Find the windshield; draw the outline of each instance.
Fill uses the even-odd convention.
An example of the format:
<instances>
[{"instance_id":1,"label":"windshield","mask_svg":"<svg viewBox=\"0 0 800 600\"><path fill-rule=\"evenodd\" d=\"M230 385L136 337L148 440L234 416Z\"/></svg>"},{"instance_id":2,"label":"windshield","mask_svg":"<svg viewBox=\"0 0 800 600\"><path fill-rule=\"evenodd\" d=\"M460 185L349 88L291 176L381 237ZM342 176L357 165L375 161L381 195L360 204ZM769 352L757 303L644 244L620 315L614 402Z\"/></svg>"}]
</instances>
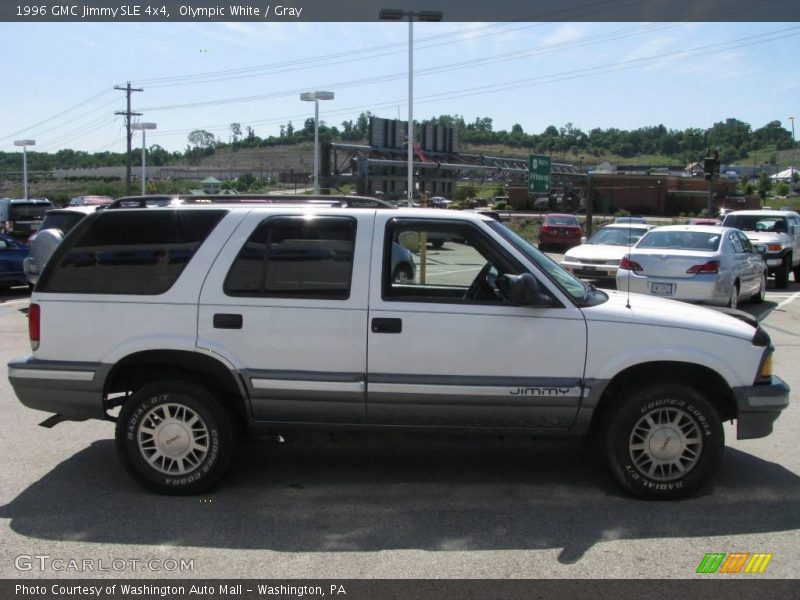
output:
<instances>
[{"instance_id":1,"label":"windshield","mask_svg":"<svg viewBox=\"0 0 800 600\"><path fill-rule=\"evenodd\" d=\"M544 272L564 291L574 299L580 301L585 299L591 290L591 288L575 277L543 253L538 250L527 241L500 222L493 221L487 224L528 258L540 269Z\"/></svg>"},{"instance_id":2,"label":"windshield","mask_svg":"<svg viewBox=\"0 0 800 600\"><path fill-rule=\"evenodd\" d=\"M737 228L743 231L786 232L787 230L784 217L777 215L773 216L755 215L727 215L724 221L724 226Z\"/></svg>"},{"instance_id":3,"label":"windshield","mask_svg":"<svg viewBox=\"0 0 800 600\"><path fill-rule=\"evenodd\" d=\"M42 230L51 228L60 229L65 234L71 230L77 223L83 219L84 215L80 213L51 213L46 215L41 227Z\"/></svg>"},{"instance_id":4,"label":"windshield","mask_svg":"<svg viewBox=\"0 0 800 600\"><path fill-rule=\"evenodd\" d=\"M642 237L647 230L640 228L603 228L590 238L587 242L589 244L598 244L620 246L630 246L635 245L638 240Z\"/></svg>"},{"instance_id":5,"label":"windshield","mask_svg":"<svg viewBox=\"0 0 800 600\"><path fill-rule=\"evenodd\" d=\"M636 247L639 249L647 248L656 249L678 249L708 251L716 251L719 247L722 237L721 233L713 233L679 230L677 231L652 231L642 238Z\"/></svg>"},{"instance_id":6,"label":"windshield","mask_svg":"<svg viewBox=\"0 0 800 600\"><path fill-rule=\"evenodd\" d=\"M14 220L42 219L46 211L51 210L53 206L46 204L33 204L35 203L25 204L16 203L9 206L9 220L16 221Z\"/></svg>"}]
</instances>

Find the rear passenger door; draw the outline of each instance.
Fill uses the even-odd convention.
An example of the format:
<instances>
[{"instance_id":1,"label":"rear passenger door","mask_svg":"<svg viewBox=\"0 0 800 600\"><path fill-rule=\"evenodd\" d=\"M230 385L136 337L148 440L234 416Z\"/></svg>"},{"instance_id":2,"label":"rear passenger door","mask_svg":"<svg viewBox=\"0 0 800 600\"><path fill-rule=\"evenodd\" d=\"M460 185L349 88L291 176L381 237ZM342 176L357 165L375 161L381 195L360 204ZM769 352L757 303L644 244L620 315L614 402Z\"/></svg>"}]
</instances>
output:
<instances>
[{"instance_id":1,"label":"rear passenger door","mask_svg":"<svg viewBox=\"0 0 800 600\"><path fill-rule=\"evenodd\" d=\"M203 287L199 310L197 347L223 356L242 376L250 396L253 417L262 421L363 423L365 416L365 392L368 258L374 212L369 211L320 215L296 214L268 214L258 211L249 215L221 251Z\"/></svg>"}]
</instances>

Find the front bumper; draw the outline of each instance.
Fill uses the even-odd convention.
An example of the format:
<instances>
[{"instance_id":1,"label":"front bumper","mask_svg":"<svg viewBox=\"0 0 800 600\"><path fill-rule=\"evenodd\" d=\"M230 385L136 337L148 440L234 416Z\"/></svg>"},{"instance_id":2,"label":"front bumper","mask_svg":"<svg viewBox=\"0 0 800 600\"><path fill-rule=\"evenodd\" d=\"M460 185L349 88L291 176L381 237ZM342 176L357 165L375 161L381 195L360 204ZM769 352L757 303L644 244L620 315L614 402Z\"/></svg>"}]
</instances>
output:
<instances>
[{"instance_id":1,"label":"front bumper","mask_svg":"<svg viewBox=\"0 0 800 600\"><path fill-rule=\"evenodd\" d=\"M772 376L770 383L758 385L738 387L733 389L738 409L737 426L737 439L750 439L764 437L772 432L774 422L789 403L790 387L777 376Z\"/></svg>"},{"instance_id":2,"label":"front bumper","mask_svg":"<svg viewBox=\"0 0 800 600\"><path fill-rule=\"evenodd\" d=\"M20 402L27 407L78 419L94 418L105 419L103 399L104 384L111 365L55 361L42 361L31 357L26 359L16 359L8 362L8 374L9 380Z\"/></svg>"}]
</instances>

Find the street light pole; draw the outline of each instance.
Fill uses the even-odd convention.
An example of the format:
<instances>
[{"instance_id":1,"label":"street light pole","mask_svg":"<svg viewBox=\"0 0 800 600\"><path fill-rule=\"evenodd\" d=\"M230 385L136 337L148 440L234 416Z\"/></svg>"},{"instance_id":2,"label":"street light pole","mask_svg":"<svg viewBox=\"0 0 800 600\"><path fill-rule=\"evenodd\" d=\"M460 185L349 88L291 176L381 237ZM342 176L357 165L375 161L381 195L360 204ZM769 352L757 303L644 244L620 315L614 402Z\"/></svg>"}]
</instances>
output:
<instances>
[{"instance_id":1,"label":"street light pole","mask_svg":"<svg viewBox=\"0 0 800 600\"><path fill-rule=\"evenodd\" d=\"M314 153L313 176L313 191L314 195L319 194L319 100L332 100L334 97L334 93L325 91L316 91L312 92L301 93L300 98L303 101L313 101L315 105L314 132Z\"/></svg>"},{"instance_id":2,"label":"street light pole","mask_svg":"<svg viewBox=\"0 0 800 600\"><path fill-rule=\"evenodd\" d=\"M413 104L413 24L414 20L425 22L440 22L443 18L443 13L439 11L404 11L400 9L380 9L379 14L379 20L400 21L407 17L409 22L408 47L408 95L407 162L408 166L407 183L407 203L409 207L413 206L413 159L414 153L413 149L414 139Z\"/></svg>"},{"instance_id":3,"label":"street light pole","mask_svg":"<svg viewBox=\"0 0 800 600\"><path fill-rule=\"evenodd\" d=\"M792 151L791 155L790 176L789 178L790 182L790 191L791 189L791 185L793 182L793 178L795 170L795 141L794 120L794 116L787 117L791 121L792 127Z\"/></svg>"},{"instance_id":4,"label":"street light pole","mask_svg":"<svg viewBox=\"0 0 800 600\"><path fill-rule=\"evenodd\" d=\"M141 167L142 172L141 177L141 194L142 196L146 195L146 130L155 130L157 127L156 123L146 122L141 122L132 124L132 129L142 131Z\"/></svg>"},{"instance_id":5,"label":"street light pole","mask_svg":"<svg viewBox=\"0 0 800 600\"><path fill-rule=\"evenodd\" d=\"M23 147L23 195L25 200L29 199L28 198L28 187L27 164L27 146L31 146L35 145L35 140L25 139L27 140L15 140L13 145Z\"/></svg>"}]
</instances>

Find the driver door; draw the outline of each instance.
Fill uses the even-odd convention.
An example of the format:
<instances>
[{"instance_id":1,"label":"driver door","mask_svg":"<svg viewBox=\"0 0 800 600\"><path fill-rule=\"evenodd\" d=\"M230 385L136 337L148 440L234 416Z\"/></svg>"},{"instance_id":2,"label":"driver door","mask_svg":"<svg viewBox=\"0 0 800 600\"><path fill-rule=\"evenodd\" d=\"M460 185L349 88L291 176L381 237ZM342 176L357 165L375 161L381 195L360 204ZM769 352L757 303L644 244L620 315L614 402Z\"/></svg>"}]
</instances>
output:
<instances>
[{"instance_id":1,"label":"driver door","mask_svg":"<svg viewBox=\"0 0 800 600\"><path fill-rule=\"evenodd\" d=\"M378 213L371 271L368 346L367 422L403 426L504 427L539 429L565 429L572 423L580 403L586 346L586 329L581 310L554 297L547 307L514 306L504 298L497 284L505 274L516 275L528 270L521 258L482 224L447 218L400 218ZM411 252L415 263L413 278L395 278L392 273L398 245Z\"/></svg>"}]
</instances>

